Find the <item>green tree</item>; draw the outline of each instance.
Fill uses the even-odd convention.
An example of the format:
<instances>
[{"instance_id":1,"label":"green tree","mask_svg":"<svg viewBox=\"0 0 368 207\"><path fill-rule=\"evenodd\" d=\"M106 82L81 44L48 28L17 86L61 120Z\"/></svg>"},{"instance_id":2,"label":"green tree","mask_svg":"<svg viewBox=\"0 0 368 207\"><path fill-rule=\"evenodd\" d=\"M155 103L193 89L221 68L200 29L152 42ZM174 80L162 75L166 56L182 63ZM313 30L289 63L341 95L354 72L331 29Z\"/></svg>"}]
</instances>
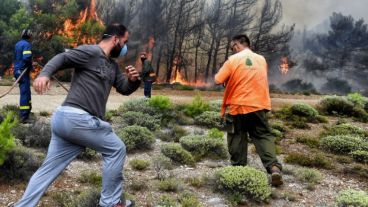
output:
<instances>
[{"instance_id":1,"label":"green tree","mask_svg":"<svg viewBox=\"0 0 368 207\"><path fill-rule=\"evenodd\" d=\"M14 141L14 137L11 132L11 129L15 126L17 122L15 118L14 120L14 114L11 112L10 111L7 115L7 116L4 121L0 124L0 166L3 164L6 158L7 152L13 148L15 146Z\"/></svg>"}]
</instances>

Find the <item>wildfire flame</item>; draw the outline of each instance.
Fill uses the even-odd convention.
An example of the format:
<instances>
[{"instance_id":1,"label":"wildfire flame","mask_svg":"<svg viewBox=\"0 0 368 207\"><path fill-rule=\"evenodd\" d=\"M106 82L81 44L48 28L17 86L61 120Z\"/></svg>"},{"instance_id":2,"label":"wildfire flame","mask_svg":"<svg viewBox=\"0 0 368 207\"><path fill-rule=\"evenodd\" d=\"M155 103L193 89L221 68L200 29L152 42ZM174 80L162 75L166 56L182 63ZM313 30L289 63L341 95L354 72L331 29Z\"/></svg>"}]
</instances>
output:
<instances>
[{"instance_id":1,"label":"wildfire flame","mask_svg":"<svg viewBox=\"0 0 368 207\"><path fill-rule=\"evenodd\" d=\"M177 84L190 86L199 87L206 87L211 85L201 80L204 80L204 78L196 81L197 82L192 82L185 79L182 74L180 70L179 71L180 58L176 57L173 62L173 67L172 71L175 71L173 76L171 77L170 84Z\"/></svg>"},{"instance_id":2,"label":"wildfire flame","mask_svg":"<svg viewBox=\"0 0 368 207\"><path fill-rule=\"evenodd\" d=\"M93 44L97 42L97 39L92 35L83 35L82 32L82 28L83 24L90 20L96 21L99 25L103 26L104 24L97 14L96 9L96 4L95 0L91 0L89 7L88 7L84 10L80 12L78 20L74 23L73 23L72 19L66 19L63 25L63 29L59 30L59 34L67 36L75 40L75 42L71 43L70 42L70 46L75 47L80 43L85 44Z\"/></svg>"},{"instance_id":3,"label":"wildfire flame","mask_svg":"<svg viewBox=\"0 0 368 207\"><path fill-rule=\"evenodd\" d=\"M286 75L288 73L289 69L289 62L287 57L286 56L282 56L284 57L281 57L280 62L281 62L279 66L279 69L282 75Z\"/></svg>"}]
</instances>

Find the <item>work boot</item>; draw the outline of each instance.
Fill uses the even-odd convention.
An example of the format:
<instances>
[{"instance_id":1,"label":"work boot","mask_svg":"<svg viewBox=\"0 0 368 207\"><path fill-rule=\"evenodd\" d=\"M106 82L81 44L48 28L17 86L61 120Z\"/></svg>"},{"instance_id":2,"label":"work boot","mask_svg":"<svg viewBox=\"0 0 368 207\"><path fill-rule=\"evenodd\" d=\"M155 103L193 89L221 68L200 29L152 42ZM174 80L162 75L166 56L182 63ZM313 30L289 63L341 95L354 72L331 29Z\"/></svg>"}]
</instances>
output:
<instances>
[{"instance_id":1,"label":"work boot","mask_svg":"<svg viewBox=\"0 0 368 207\"><path fill-rule=\"evenodd\" d=\"M283 183L282 174L281 176L281 171L277 166L273 166L271 169L271 185L276 187L282 185Z\"/></svg>"},{"instance_id":2,"label":"work boot","mask_svg":"<svg viewBox=\"0 0 368 207\"><path fill-rule=\"evenodd\" d=\"M126 200L125 202L125 206L122 202L120 202L113 207L134 207L135 203L133 200Z\"/></svg>"}]
</instances>

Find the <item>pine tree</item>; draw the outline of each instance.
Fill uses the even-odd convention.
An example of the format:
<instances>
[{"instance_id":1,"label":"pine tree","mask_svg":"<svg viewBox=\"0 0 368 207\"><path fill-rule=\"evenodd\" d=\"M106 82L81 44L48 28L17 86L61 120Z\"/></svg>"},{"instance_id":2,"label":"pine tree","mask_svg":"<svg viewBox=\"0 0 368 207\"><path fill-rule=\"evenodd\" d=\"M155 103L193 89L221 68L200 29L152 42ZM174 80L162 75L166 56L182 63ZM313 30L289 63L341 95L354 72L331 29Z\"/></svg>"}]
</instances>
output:
<instances>
[{"instance_id":1,"label":"pine tree","mask_svg":"<svg viewBox=\"0 0 368 207\"><path fill-rule=\"evenodd\" d=\"M14 114L11 112L9 112L6 117L0 125L0 166L3 164L6 158L7 152L12 149L15 145L14 140L14 135L12 135L11 130L16 124L17 122L15 118L14 120Z\"/></svg>"}]
</instances>

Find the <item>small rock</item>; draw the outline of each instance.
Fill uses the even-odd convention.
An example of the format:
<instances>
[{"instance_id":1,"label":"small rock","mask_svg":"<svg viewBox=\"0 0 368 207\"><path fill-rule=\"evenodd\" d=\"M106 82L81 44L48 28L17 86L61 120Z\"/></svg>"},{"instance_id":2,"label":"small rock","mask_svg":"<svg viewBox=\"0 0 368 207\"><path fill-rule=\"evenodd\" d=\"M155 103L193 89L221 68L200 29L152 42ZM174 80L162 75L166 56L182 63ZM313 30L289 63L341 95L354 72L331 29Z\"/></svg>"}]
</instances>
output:
<instances>
[{"instance_id":1,"label":"small rock","mask_svg":"<svg viewBox=\"0 0 368 207\"><path fill-rule=\"evenodd\" d=\"M11 194L15 194L16 192L16 190L11 190Z\"/></svg>"}]
</instances>

